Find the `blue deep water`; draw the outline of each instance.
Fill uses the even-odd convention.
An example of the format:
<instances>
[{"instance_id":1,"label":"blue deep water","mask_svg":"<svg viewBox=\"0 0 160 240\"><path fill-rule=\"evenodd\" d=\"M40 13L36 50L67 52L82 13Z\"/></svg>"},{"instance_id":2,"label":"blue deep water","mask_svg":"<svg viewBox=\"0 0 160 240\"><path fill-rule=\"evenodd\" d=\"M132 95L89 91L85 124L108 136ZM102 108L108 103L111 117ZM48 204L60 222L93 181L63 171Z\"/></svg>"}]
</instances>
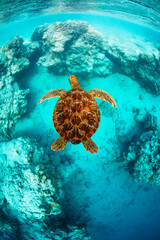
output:
<instances>
[{"instance_id":1,"label":"blue deep water","mask_svg":"<svg viewBox=\"0 0 160 240\"><path fill-rule=\"evenodd\" d=\"M42 239L125 240L160 240L160 138L159 134L160 120L160 32L145 25L98 13L62 13L34 16L0 25L0 44L1 48L0 63L0 78L1 82L0 95L1 116L0 121L1 130L0 157L0 239ZM60 136L52 124L52 113L58 100L58 96L38 104L39 99L50 90L61 88L67 91L71 89L67 76L74 74L77 77L82 88L88 91L94 88L102 89L111 95L118 106L114 109L109 103L97 98L96 99L101 115L99 127L92 138L100 150L95 154L85 151L83 144L74 145L69 142L63 151L51 151L51 143ZM39 44L32 57L25 49L33 48L34 44ZM32 34L38 26L42 26L35 34L34 40ZM83 34L82 20L88 32ZM51 28L57 23L58 31ZM60 59L59 63L52 62ZM13 41L17 35L18 40Z\"/></svg>"}]
</instances>

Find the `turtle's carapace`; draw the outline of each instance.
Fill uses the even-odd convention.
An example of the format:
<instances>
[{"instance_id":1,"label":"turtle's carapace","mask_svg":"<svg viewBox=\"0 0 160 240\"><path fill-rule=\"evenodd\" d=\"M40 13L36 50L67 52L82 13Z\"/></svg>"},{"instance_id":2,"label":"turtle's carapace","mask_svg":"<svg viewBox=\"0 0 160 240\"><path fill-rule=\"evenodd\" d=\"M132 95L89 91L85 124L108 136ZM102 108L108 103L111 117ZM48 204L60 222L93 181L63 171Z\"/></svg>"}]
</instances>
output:
<instances>
[{"instance_id":1,"label":"turtle's carapace","mask_svg":"<svg viewBox=\"0 0 160 240\"><path fill-rule=\"evenodd\" d=\"M63 89L56 89L49 92L42 97L39 101L39 104L46 99L58 96L60 97L58 101L53 112L53 117L52 119L56 130L61 136L53 142L51 146L51 149L56 151L64 149L68 141L74 144L78 144L82 142L86 150L92 153L97 153L98 149L97 145L91 140L91 136L95 133L99 125L100 119L100 114L98 106L94 98L99 98L110 103L114 107L116 107L116 104L113 98L107 93L101 90L97 89L93 89L88 92L81 88L76 77L72 75L73 76L69 76L69 81L72 88L71 90L67 91Z\"/></svg>"}]
</instances>

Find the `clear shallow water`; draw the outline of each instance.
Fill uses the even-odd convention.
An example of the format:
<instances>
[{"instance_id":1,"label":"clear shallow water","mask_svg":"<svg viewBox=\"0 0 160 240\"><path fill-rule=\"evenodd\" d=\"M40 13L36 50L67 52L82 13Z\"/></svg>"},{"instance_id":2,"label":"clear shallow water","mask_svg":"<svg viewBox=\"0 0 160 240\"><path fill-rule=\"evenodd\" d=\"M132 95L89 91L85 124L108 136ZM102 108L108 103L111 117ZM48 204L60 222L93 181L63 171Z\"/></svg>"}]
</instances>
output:
<instances>
[{"instance_id":1,"label":"clear shallow water","mask_svg":"<svg viewBox=\"0 0 160 240\"><path fill-rule=\"evenodd\" d=\"M76 13L58 13L60 14L50 15L42 15L25 19L15 22L15 21L1 26L0 30L1 40L1 45L7 43L8 39L13 38L16 34L20 35L25 38L30 38L33 31L37 26L42 25L46 23L52 23L57 21L61 21L61 22L69 20L67 19L75 20L79 20L86 21L98 30L104 33L105 34L111 34L113 33L119 37L123 37L123 35L131 34L134 35L134 34L140 36L147 38L149 40L159 41L160 37L160 33L152 28L149 28L139 24L139 25L136 24L131 21L131 22L124 21L123 19L105 16L105 15L94 13L96 14Z\"/></svg>"},{"instance_id":2,"label":"clear shallow water","mask_svg":"<svg viewBox=\"0 0 160 240\"><path fill-rule=\"evenodd\" d=\"M132 176L119 159L122 153L125 152L130 142L135 142L143 132L150 130L143 130L144 121L135 121L136 110L137 108L141 115L154 114L157 118L157 128L159 131L159 107L160 97L147 90L130 77L119 73L118 70L109 76L93 76L85 79L81 77L80 81L81 87L88 91L93 88L100 88L109 93L115 100L117 104L117 108L113 109L106 103L96 98L101 114L101 120L99 128L92 138L99 147L99 153L92 155L85 151L82 144L75 146L68 143L64 151L54 152L50 151L50 144L59 136L53 127L52 118L52 113L58 98L51 99L39 105L36 103L44 94L53 89L62 88L69 90L68 73L61 75L56 75L47 71L45 67L33 64L28 71L20 75L16 79L22 89L30 89L30 93L28 96L28 103L26 115L17 122L12 137L13 139L24 137L37 138L39 146L44 147L49 157L52 157L52 163L56 170L62 177L63 189L64 193L62 204L62 208L65 214L65 221L76 225L81 224L87 225L91 238L95 240L148 239L158 240L160 236L159 226L160 210L159 203L160 197L159 190L159 186L155 184L151 185L142 181L135 182ZM69 19L83 20L88 22L94 28L102 33L105 38L111 38L111 44L114 45L116 38L116 44L121 44L125 42L128 46L129 56L133 54L131 47L135 47L134 43L145 44L151 43L157 48L159 41L159 33L151 29L116 19L93 15L77 14L59 14L55 16L37 16L39 17L4 25L0 28L1 46L7 43L10 39L16 35L21 35L24 41L29 41L33 31L36 27L45 23L51 23L57 21L63 22ZM7 154L8 146L1 148L3 154ZM11 197L6 200L9 204L13 203L10 199L13 195L8 193ZM6 205L5 201L1 208L6 212Z\"/></svg>"},{"instance_id":3,"label":"clear shallow water","mask_svg":"<svg viewBox=\"0 0 160 240\"><path fill-rule=\"evenodd\" d=\"M0 20L2 23L31 17L32 16L39 15L39 13L47 14L54 13L54 14L59 13L63 13L74 12L78 13L85 12L90 13L95 13L100 12L98 13L104 14L108 16L119 17L126 20L143 24L150 26L159 30L160 18L160 13L159 0L144 1L140 0L112 0L108 1L108 0L99 1L95 0L86 1L80 0L82 1L76 0L72 1L60 0L56 1L48 0L35 0L30 3L27 0L23 1L17 0L13 2L11 1L2 0L0 4Z\"/></svg>"}]
</instances>

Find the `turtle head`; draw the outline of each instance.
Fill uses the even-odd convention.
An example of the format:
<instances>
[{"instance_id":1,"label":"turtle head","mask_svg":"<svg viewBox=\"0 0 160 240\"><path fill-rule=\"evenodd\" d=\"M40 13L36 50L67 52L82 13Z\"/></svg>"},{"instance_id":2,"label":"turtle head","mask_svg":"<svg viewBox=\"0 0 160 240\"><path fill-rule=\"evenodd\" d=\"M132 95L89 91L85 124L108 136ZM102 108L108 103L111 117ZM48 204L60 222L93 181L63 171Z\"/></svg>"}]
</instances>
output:
<instances>
[{"instance_id":1,"label":"turtle head","mask_svg":"<svg viewBox=\"0 0 160 240\"><path fill-rule=\"evenodd\" d=\"M69 82L71 86L72 89L79 88L81 88L77 79L74 75L70 75L69 78Z\"/></svg>"}]
</instances>

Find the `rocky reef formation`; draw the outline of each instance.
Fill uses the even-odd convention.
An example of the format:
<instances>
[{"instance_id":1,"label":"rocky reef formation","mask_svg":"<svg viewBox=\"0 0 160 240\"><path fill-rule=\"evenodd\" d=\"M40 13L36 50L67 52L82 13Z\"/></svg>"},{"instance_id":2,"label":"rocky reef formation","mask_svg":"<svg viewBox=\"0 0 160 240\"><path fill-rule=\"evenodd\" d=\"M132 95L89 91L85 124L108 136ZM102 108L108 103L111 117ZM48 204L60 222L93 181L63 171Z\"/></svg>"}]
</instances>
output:
<instances>
[{"instance_id":1,"label":"rocky reef formation","mask_svg":"<svg viewBox=\"0 0 160 240\"><path fill-rule=\"evenodd\" d=\"M46 240L50 239L59 240L89 240L91 239L86 229L86 227L82 226L83 227L73 226L69 225L64 227L58 227L56 228L47 226L46 224L37 224L37 226L27 226L30 228L30 232L24 232L22 236L23 236L22 239L28 240L32 239L33 240L42 240L42 239Z\"/></svg>"},{"instance_id":2,"label":"rocky reef formation","mask_svg":"<svg viewBox=\"0 0 160 240\"><path fill-rule=\"evenodd\" d=\"M51 214L56 215L61 212L59 203L57 202L60 197L60 180L55 179L55 170L48 158L48 156L44 153L43 149L38 149L37 144L34 140L19 138L6 143L1 143L0 150L1 148L1 166L3 163L3 168L5 171L5 175L3 179L3 184L2 188L4 197L7 201L7 205L6 208L12 215L16 217L18 212L19 220L22 221L27 221L32 218L37 219L44 219L46 215L50 215ZM49 177L52 176L52 179Z\"/></svg>"},{"instance_id":3,"label":"rocky reef formation","mask_svg":"<svg viewBox=\"0 0 160 240\"><path fill-rule=\"evenodd\" d=\"M1 54L0 57L0 86L1 96L0 105L1 109L0 124L0 136L1 134L0 140L7 140L11 138L15 124L23 117L27 109L27 96L29 92L29 89L25 90L20 89L17 78L21 76L28 68L32 62L33 63L38 55L39 51L39 47L38 43L24 43L22 37L16 36L0 49Z\"/></svg>"},{"instance_id":4,"label":"rocky reef formation","mask_svg":"<svg viewBox=\"0 0 160 240\"><path fill-rule=\"evenodd\" d=\"M61 203L63 195L62 188L62 183L60 178L56 172L56 170L53 166L53 157L52 159L44 152L43 148L39 148L36 140L27 138L21 138L10 140L9 142L0 144L0 165L3 170L0 176L0 185L2 192L1 191L0 202L4 213L9 217L18 221L20 228L20 233L23 237L21 238L26 240L35 239L76 239L89 240L90 238L85 227L81 228L77 226L72 226L66 225L65 230L60 229L61 224L55 216L61 215ZM5 234L5 228L0 235Z\"/></svg>"},{"instance_id":5,"label":"rocky reef formation","mask_svg":"<svg viewBox=\"0 0 160 240\"><path fill-rule=\"evenodd\" d=\"M15 79L11 76L5 76L5 75L0 78L0 89L1 93L0 106L1 110L0 121L0 141L4 141L10 139L15 125L21 118L25 113L27 109L27 96L29 92L29 89L25 90L20 89L19 84L15 82Z\"/></svg>"},{"instance_id":6,"label":"rocky reef formation","mask_svg":"<svg viewBox=\"0 0 160 240\"><path fill-rule=\"evenodd\" d=\"M65 22L59 22L52 24L43 25L35 29L32 35L32 41L39 42L42 48L43 54L39 59L38 65L42 65L48 68L48 70L56 74L75 74L85 78L97 76L106 76L117 72L129 76L140 84L149 91L157 95L160 95L160 63L159 65L160 54L159 50L151 42L144 42L144 38L142 40L134 38L134 41L128 38L126 43L123 38L118 38L112 35L105 37L86 22L73 20L69 20Z\"/></svg>"},{"instance_id":7,"label":"rocky reef formation","mask_svg":"<svg viewBox=\"0 0 160 240\"><path fill-rule=\"evenodd\" d=\"M47 69L55 74L74 74L85 79L96 76L107 76L113 73L119 73L127 75L139 83L143 87L152 93L158 95L160 94L160 51L153 43L145 41L144 39L137 38L132 39L128 38L126 43L122 37L118 37L111 34L107 37L103 35L86 22L74 20L69 20L65 22L59 22L51 24L47 24L37 27L34 31L31 38L31 42L26 42L19 36L14 37L8 44L4 45L1 49L0 65L1 75L18 76L24 72L31 65L38 60L37 65L41 65L47 67Z\"/></svg>"},{"instance_id":8,"label":"rocky reef formation","mask_svg":"<svg viewBox=\"0 0 160 240\"><path fill-rule=\"evenodd\" d=\"M144 125L145 131L141 133L141 135L136 137L136 140L130 142L128 147L126 151L123 153L123 157L121 159L129 171L135 182L147 182L145 183L160 185L160 137L159 133L156 129L156 124L155 117L151 116L147 116L145 120Z\"/></svg>"},{"instance_id":9,"label":"rocky reef formation","mask_svg":"<svg viewBox=\"0 0 160 240\"><path fill-rule=\"evenodd\" d=\"M14 240L18 239L18 231L17 222L15 222L6 218L5 214L0 210L0 239L3 240Z\"/></svg>"},{"instance_id":10,"label":"rocky reef formation","mask_svg":"<svg viewBox=\"0 0 160 240\"><path fill-rule=\"evenodd\" d=\"M160 93L160 62L159 64L160 56L160 51L155 47L153 43L145 41L144 39L127 39L127 43L123 38L116 39L118 38L112 36L108 39L106 39L106 55L109 59L113 61L118 72L126 75L130 77L139 83L139 84L150 92L159 95Z\"/></svg>"},{"instance_id":11,"label":"rocky reef formation","mask_svg":"<svg viewBox=\"0 0 160 240\"><path fill-rule=\"evenodd\" d=\"M111 74L113 65L111 61L106 57L103 44L103 38L101 34L90 26L87 22L79 21L73 21L69 20L65 22L58 22L54 24L48 24L39 27L34 30L32 37L32 41L38 41L42 46L43 52L43 56L38 60L38 65L47 66L48 70L56 74L77 74L86 76L105 76Z\"/></svg>"},{"instance_id":12,"label":"rocky reef formation","mask_svg":"<svg viewBox=\"0 0 160 240\"><path fill-rule=\"evenodd\" d=\"M40 51L38 43L24 43L24 41L21 36L16 36L10 40L7 44L2 47L0 51L2 55L6 55L4 56L6 57L3 56L3 62L5 66L3 73L5 72L5 76L6 75L16 76L26 70L29 66L32 60L33 61L35 59L39 52Z\"/></svg>"}]
</instances>

